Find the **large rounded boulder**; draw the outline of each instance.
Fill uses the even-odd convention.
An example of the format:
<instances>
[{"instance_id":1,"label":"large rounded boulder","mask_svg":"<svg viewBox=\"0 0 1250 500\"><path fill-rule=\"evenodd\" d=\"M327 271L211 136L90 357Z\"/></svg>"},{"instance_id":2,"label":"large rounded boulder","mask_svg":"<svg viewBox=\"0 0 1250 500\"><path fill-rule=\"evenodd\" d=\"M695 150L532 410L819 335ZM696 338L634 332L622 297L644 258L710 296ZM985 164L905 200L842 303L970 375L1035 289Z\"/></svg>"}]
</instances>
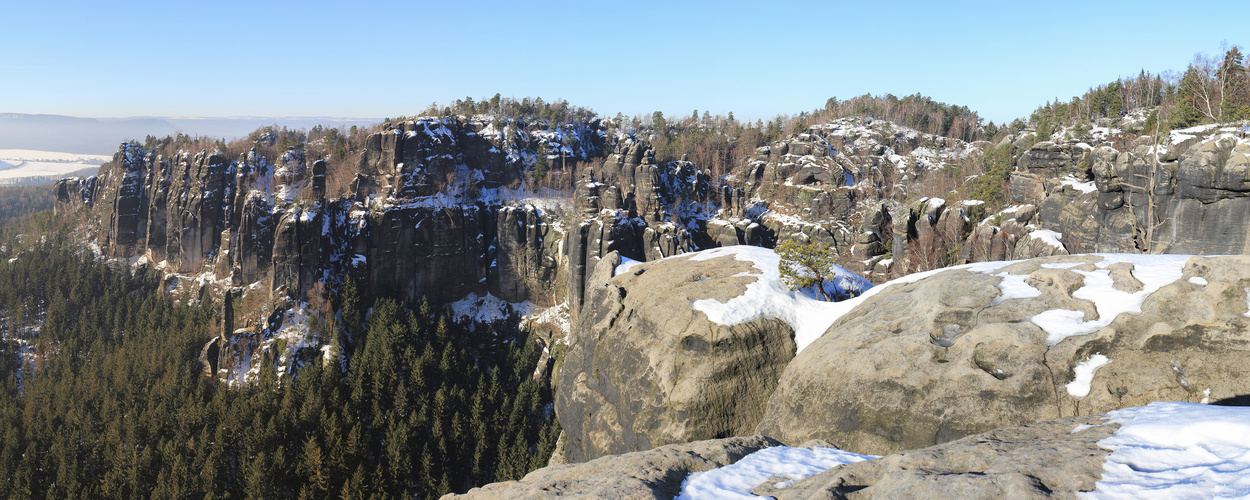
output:
<instances>
[{"instance_id":1,"label":"large rounded boulder","mask_svg":"<svg viewBox=\"0 0 1250 500\"><path fill-rule=\"evenodd\" d=\"M873 289L788 365L756 431L791 444L819 438L856 453L883 454L928 446L1000 427L1024 424L1059 417L1096 414L1155 401L1174 401L1238 403L1250 396L1250 365L1243 363L1250 351L1247 292L1250 287L1250 257L1198 257L1107 254L1044 257L1022 261L982 263L910 276Z\"/></svg>"},{"instance_id":2,"label":"large rounded boulder","mask_svg":"<svg viewBox=\"0 0 1250 500\"><path fill-rule=\"evenodd\" d=\"M769 249L739 246L682 255L645 263L622 265L614 252L596 264L557 379L556 412L564 432L563 458L573 463L608 455L643 450L667 444L751 434L764 413L765 405L784 369L796 353L796 335L814 338L830 324L802 315L803 310L836 306L784 288L777 271L778 257ZM869 286L863 279L840 270L840 280Z\"/></svg>"}]
</instances>

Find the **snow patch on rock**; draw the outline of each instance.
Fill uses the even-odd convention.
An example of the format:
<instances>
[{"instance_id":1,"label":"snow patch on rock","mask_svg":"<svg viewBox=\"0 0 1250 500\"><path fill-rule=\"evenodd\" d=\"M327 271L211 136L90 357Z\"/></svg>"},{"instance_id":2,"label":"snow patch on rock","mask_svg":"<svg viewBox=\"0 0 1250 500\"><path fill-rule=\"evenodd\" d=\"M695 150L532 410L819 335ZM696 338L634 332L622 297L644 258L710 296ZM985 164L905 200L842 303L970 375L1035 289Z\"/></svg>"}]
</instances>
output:
<instances>
[{"instance_id":1,"label":"snow patch on rock","mask_svg":"<svg viewBox=\"0 0 1250 500\"><path fill-rule=\"evenodd\" d=\"M1029 275L1017 275L1004 272L993 275L1003 278L998 286L1003 293L991 302L991 306L997 305L1006 300L1022 298L1033 298L1041 296L1041 291L1025 282Z\"/></svg>"},{"instance_id":2,"label":"snow patch on rock","mask_svg":"<svg viewBox=\"0 0 1250 500\"><path fill-rule=\"evenodd\" d=\"M801 448L797 447L777 446L757 451L730 465L704 472L693 472L683 481L682 490L677 499L687 500L704 499L755 499L766 498L752 494L753 489L774 477L785 477L786 481L780 481L772 486L779 488L787 487L802 479L816 474L835 466L876 458L876 456L858 454L828 447Z\"/></svg>"},{"instance_id":3,"label":"snow patch on rock","mask_svg":"<svg viewBox=\"0 0 1250 500\"><path fill-rule=\"evenodd\" d=\"M1045 243L1050 246L1054 247L1061 250L1065 248L1061 242L1062 234L1052 230L1039 229L1029 233L1030 236Z\"/></svg>"},{"instance_id":4,"label":"snow patch on rock","mask_svg":"<svg viewBox=\"0 0 1250 500\"><path fill-rule=\"evenodd\" d=\"M1162 287L1182 278L1184 264L1191 256L1185 255L1094 254L1102 258L1095 271L1073 271L1085 276L1084 285L1073 293L1073 298L1089 300L1094 303L1098 315L1097 319L1086 321L1083 313L1071 310L1048 310L1033 317L1029 320L1047 332L1047 344L1053 346L1069 337L1092 333L1108 326L1121 313L1140 314L1144 300ZM1115 289L1107 267L1119 261L1133 264L1133 276L1143 283L1143 287L1140 291L1132 293Z\"/></svg>"},{"instance_id":5,"label":"snow patch on rock","mask_svg":"<svg viewBox=\"0 0 1250 500\"><path fill-rule=\"evenodd\" d=\"M1070 174L1061 179L1060 183L1065 186L1069 186L1085 194L1096 192L1097 190L1095 182L1091 181L1084 182L1080 181Z\"/></svg>"},{"instance_id":6,"label":"snow patch on rock","mask_svg":"<svg viewBox=\"0 0 1250 500\"><path fill-rule=\"evenodd\" d=\"M642 262L622 256L621 257L621 262L614 270L613 276L615 276L628 273L634 267L642 263Z\"/></svg>"},{"instance_id":7,"label":"snow patch on rock","mask_svg":"<svg viewBox=\"0 0 1250 500\"><path fill-rule=\"evenodd\" d=\"M1073 381L1065 385L1066 390L1073 398L1082 399L1088 395L1091 389L1091 383L1098 369L1108 364L1112 361L1104 355L1100 354L1095 354L1079 364L1074 369L1075 373L1075 377Z\"/></svg>"},{"instance_id":8,"label":"snow patch on rock","mask_svg":"<svg viewBox=\"0 0 1250 500\"><path fill-rule=\"evenodd\" d=\"M780 257L771 249L749 246L730 246L698 252L690 255L691 260L702 261L731 255L739 261L751 262L757 272L745 272L742 276L758 276L757 280L749 284L743 294L726 302L713 299L703 299L693 302L693 308L706 314L711 321L720 325L731 326L764 318L782 320L794 328L797 351L801 350L818 338L840 317L863 300L850 299L839 302L824 302L815 290L792 290L782 281L779 270ZM875 288L866 279L835 265L833 284L825 289L833 295L861 293L862 298Z\"/></svg>"}]
</instances>

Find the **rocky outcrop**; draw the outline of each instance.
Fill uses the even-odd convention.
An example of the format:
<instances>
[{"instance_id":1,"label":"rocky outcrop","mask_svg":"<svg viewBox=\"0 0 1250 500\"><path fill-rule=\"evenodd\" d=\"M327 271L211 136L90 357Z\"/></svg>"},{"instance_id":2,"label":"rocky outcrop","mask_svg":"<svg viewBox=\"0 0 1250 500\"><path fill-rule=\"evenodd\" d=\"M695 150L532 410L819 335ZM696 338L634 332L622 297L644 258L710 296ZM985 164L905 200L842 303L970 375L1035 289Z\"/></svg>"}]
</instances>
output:
<instances>
[{"instance_id":1,"label":"rocky outcrop","mask_svg":"<svg viewBox=\"0 0 1250 500\"><path fill-rule=\"evenodd\" d=\"M1103 471L1103 465L1111 451L1097 445L1099 441L1113 434L1119 425L1105 423L1100 416L1062 418L1023 426L1003 428L936 446L894 454L875 459L838 466L782 489L767 492L779 500L842 498L864 499L927 498L994 499L1005 498L1035 499L1072 498L1079 492L1092 492Z\"/></svg>"},{"instance_id":2,"label":"rocky outcrop","mask_svg":"<svg viewBox=\"0 0 1250 500\"><path fill-rule=\"evenodd\" d=\"M1000 214L1001 220L995 221L998 225L986 223L980 224L971 231L966 240L961 251L961 263L1012 260L1016 254L1015 245L1030 232L1029 225L1038 212L1034 205L1019 205L1005 210Z\"/></svg>"},{"instance_id":3,"label":"rocky outcrop","mask_svg":"<svg viewBox=\"0 0 1250 500\"><path fill-rule=\"evenodd\" d=\"M201 366L201 374L210 379L215 378L219 364L219 358L221 351L222 337L214 337L203 346L198 359Z\"/></svg>"},{"instance_id":4,"label":"rocky outcrop","mask_svg":"<svg viewBox=\"0 0 1250 500\"><path fill-rule=\"evenodd\" d=\"M754 494L784 500L845 498L849 499L938 498L995 499L1000 498L1074 498L1077 493L1094 491L1112 451L1098 444L1121 428L1101 415L1062 418L1021 426L1006 427L934 446L836 466L798 481L785 481L779 475L755 487ZM521 480L496 483L445 498L545 498L564 497L623 498L674 498L689 473L722 467L780 443L758 436L701 441L599 458L586 463L554 465L532 472Z\"/></svg>"},{"instance_id":5,"label":"rocky outcrop","mask_svg":"<svg viewBox=\"0 0 1250 500\"><path fill-rule=\"evenodd\" d=\"M899 235L907 238L903 241L898 241L902 254L901 270L915 272L931 270L953 264L956 256L959 255L960 245L968 233L970 225L964 206L948 207L945 199L930 198L920 200L909 208L906 220L906 232Z\"/></svg>"},{"instance_id":6,"label":"rocky outcrop","mask_svg":"<svg viewBox=\"0 0 1250 500\"><path fill-rule=\"evenodd\" d=\"M859 233L850 249L852 260L861 265L851 269L862 274L872 273L876 264L880 261L879 257L883 256L889 252L887 245L893 245L893 222L887 205L880 204L870 207L859 227Z\"/></svg>"},{"instance_id":7,"label":"rocky outcrop","mask_svg":"<svg viewBox=\"0 0 1250 500\"><path fill-rule=\"evenodd\" d=\"M568 280L561 271L563 224L541 209L505 207L496 199L481 203L480 191L515 182L524 167L514 150L535 139L522 132L505 140L480 134L481 125L452 119L427 118L402 122L369 137L361 154L355 197L325 199L327 161L307 159L302 150L292 149L270 161L253 149L232 160L217 152L181 153L166 157L127 142L96 177L63 181L55 187L59 211L87 210L92 223L85 229L108 256L123 258L143 255L169 273L195 274L210 270L238 287L272 277L272 291L301 298L319 280L357 279L369 293L396 295L414 303L425 297L436 303L452 302L470 293L491 292L512 301L534 300L544 304L563 298ZM641 250L641 234L624 247ZM621 232L613 221L605 231Z\"/></svg>"},{"instance_id":8,"label":"rocky outcrop","mask_svg":"<svg viewBox=\"0 0 1250 500\"><path fill-rule=\"evenodd\" d=\"M1087 415L1155 401L1216 401L1250 393L1250 373L1240 360L1250 352L1247 311L1248 257L1073 256L1032 259L1015 264L989 263L904 280L878 289L803 351L786 368L757 432L791 444L822 438L850 451L879 454L933 445L1002 426L1023 424L1062 416Z\"/></svg>"},{"instance_id":9,"label":"rocky outcrop","mask_svg":"<svg viewBox=\"0 0 1250 500\"><path fill-rule=\"evenodd\" d=\"M769 445L715 470L687 476L680 493L683 498L736 498L754 495L779 499L1008 498L1127 498L1245 497L1246 409L1225 406L1174 402L1160 402L1099 415L1060 418L1021 426L1005 427L942 444L878 457L850 454L817 440L796 448ZM639 476L656 477L671 471L681 474L689 470L682 461L648 459L657 455L671 456L670 449L701 449L722 447L726 441L706 441L599 459L588 464L553 466L535 471L520 482L499 483L474 490L473 494L493 493L505 497L538 495L583 496L634 494L642 498L655 498L654 492L609 490L603 485L636 484ZM677 491L664 491L667 499Z\"/></svg>"},{"instance_id":10,"label":"rocky outcrop","mask_svg":"<svg viewBox=\"0 0 1250 500\"><path fill-rule=\"evenodd\" d=\"M531 298L565 296L558 287L567 283L565 257L560 251L562 242L555 222L544 216L542 212L531 207L500 207L496 220L496 232L498 244L494 272L490 274L492 293L505 300L517 302Z\"/></svg>"},{"instance_id":11,"label":"rocky outcrop","mask_svg":"<svg viewBox=\"0 0 1250 500\"><path fill-rule=\"evenodd\" d=\"M751 433L763 413L765 401L777 383L778 376L795 351L792 327L777 319L760 319L731 326L716 324L690 306L696 300L709 299L724 302L743 293L758 271L751 263L728 256L704 260L676 257L638 265L615 278L612 273L621 260L612 252L596 264L585 292L585 301L569 343L557 384L556 411L567 439L563 451L569 462L580 462L606 455L649 449L661 445Z\"/></svg>"},{"instance_id":12,"label":"rocky outcrop","mask_svg":"<svg viewBox=\"0 0 1250 500\"><path fill-rule=\"evenodd\" d=\"M56 214L71 213L86 205L93 204L97 176L89 177L74 177L58 180L53 184L54 200L54 210Z\"/></svg>"},{"instance_id":13,"label":"rocky outcrop","mask_svg":"<svg viewBox=\"0 0 1250 500\"><path fill-rule=\"evenodd\" d=\"M98 199L93 202L106 207L104 211L100 213L96 227L101 229L105 248L118 248L118 253L133 251L141 235L141 217L147 204L142 195L146 153L134 144L125 144L115 155L110 168L102 167L97 177Z\"/></svg>"},{"instance_id":14,"label":"rocky outcrop","mask_svg":"<svg viewBox=\"0 0 1250 500\"><path fill-rule=\"evenodd\" d=\"M781 204L804 208L806 216L816 219L830 218L849 219L856 208L857 191L854 187L854 174L844 169L836 160L824 154L816 156L809 151L802 154L789 153L792 151L808 151L800 147L791 148L785 142L766 149L760 154L750 158L746 175L751 192L756 196ZM818 152L827 150L821 143L814 151ZM810 142L796 142L795 146L804 145L810 146Z\"/></svg>"},{"instance_id":15,"label":"rocky outcrop","mask_svg":"<svg viewBox=\"0 0 1250 500\"><path fill-rule=\"evenodd\" d=\"M444 499L464 498L471 499L625 498L630 499L671 499L680 492L682 483L691 472L706 471L734 463L743 457L761 449L777 445L777 441L757 436L700 441L693 443L665 446L649 450L599 458L585 463L550 466L530 473L519 481L500 482L473 489L462 495L446 495Z\"/></svg>"},{"instance_id":16,"label":"rocky outcrop","mask_svg":"<svg viewBox=\"0 0 1250 500\"><path fill-rule=\"evenodd\" d=\"M1118 150L1106 145L1093 149L1080 144L1039 143L1022 156L1011 179L1012 202L1032 204L1040 208L1038 226L1064 234L1064 244L1070 252L1140 252L1186 254L1241 254L1250 251L1250 233L1242 222L1250 213L1250 189L1245 184L1244 175L1250 164L1250 141L1236 135L1237 129L1212 125L1174 131L1166 144L1131 143Z\"/></svg>"}]
</instances>

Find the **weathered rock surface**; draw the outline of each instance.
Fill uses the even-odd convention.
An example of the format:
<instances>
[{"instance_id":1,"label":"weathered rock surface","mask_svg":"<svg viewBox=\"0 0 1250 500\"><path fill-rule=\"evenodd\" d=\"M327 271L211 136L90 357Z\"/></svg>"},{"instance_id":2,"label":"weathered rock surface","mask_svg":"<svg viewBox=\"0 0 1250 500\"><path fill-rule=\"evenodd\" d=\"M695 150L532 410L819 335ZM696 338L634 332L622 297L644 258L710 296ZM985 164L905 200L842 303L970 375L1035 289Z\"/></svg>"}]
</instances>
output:
<instances>
[{"instance_id":1,"label":"weathered rock surface","mask_svg":"<svg viewBox=\"0 0 1250 500\"><path fill-rule=\"evenodd\" d=\"M776 441L758 436L700 441L692 443L665 446L649 450L604 457L584 463L549 466L532 472L519 481L500 482L473 489L462 495L447 495L442 498L489 499L603 498L622 499L671 499L679 493L683 481L690 472L704 471L731 464L749 454L764 448L778 445Z\"/></svg>"},{"instance_id":2,"label":"weathered rock surface","mask_svg":"<svg viewBox=\"0 0 1250 500\"><path fill-rule=\"evenodd\" d=\"M1103 464L1111 450L1099 447L1097 442L1113 434L1119 424L1103 424L1101 417L1062 418L1021 426L1003 428L936 446L894 454L871 460L839 466L798 482L786 488L767 492L779 500L818 499L845 499L946 498L977 499L1074 498L1077 492L1092 491L1103 472ZM1071 432L1080 425L1090 426L1078 432Z\"/></svg>"},{"instance_id":3,"label":"weathered rock surface","mask_svg":"<svg viewBox=\"0 0 1250 500\"><path fill-rule=\"evenodd\" d=\"M835 467L779 489L773 484L780 479L770 480L754 488L754 494L782 499L963 498L974 499L1021 498L1074 498L1076 493L1092 491L1103 473L1105 463L1112 450L1098 446L1099 441L1113 435L1120 426L1099 416L1064 417L1031 424L1002 428L931 447L907 451ZM700 441L599 458L586 463L553 465L533 472L521 480L496 483L445 498L672 498L678 494L682 481L691 473L729 465L756 451L781 444L766 437L754 436ZM807 445L829 446L815 440Z\"/></svg>"},{"instance_id":4,"label":"weathered rock surface","mask_svg":"<svg viewBox=\"0 0 1250 500\"><path fill-rule=\"evenodd\" d=\"M544 217L542 212L532 207L502 207L497 214L495 232L499 246L496 261L497 271L490 274L492 280L491 287L499 297L512 302L518 302L531 298L564 296L562 285L567 284L567 278L562 274L567 268L565 256L560 253L561 236L550 217Z\"/></svg>"},{"instance_id":5,"label":"weathered rock surface","mask_svg":"<svg viewBox=\"0 0 1250 500\"><path fill-rule=\"evenodd\" d=\"M661 445L751 433L763 413L764 405L780 374L795 352L792 327L780 320L761 319L729 327L711 322L703 312L692 310L692 301L703 299L728 300L742 294L758 271L750 263L728 256L699 261L678 257L637 265L628 272L613 278L613 270L621 260L612 252L595 265L559 377L555 407L566 437L564 454L570 462L580 462L606 455L649 449Z\"/></svg>"},{"instance_id":6,"label":"weathered rock surface","mask_svg":"<svg viewBox=\"0 0 1250 500\"><path fill-rule=\"evenodd\" d=\"M1250 257L1195 257L1156 264L1111 263L1098 256L1078 255L1032 259L1004 267L988 266L979 270L949 269L918 281L887 286L839 319L822 337L803 350L787 367L756 432L793 444L817 438L853 452L879 454L933 445L991 429L1065 416L1094 414L1155 401L1216 401L1250 394L1250 368L1242 362L1250 352L1250 318L1245 317L1250 276ZM1140 313L1103 318L1111 300L1127 300L1146 283L1171 274L1177 278L1145 296ZM1047 310L1049 315L1073 316L1068 326L1088 327L1089 334L1055 337L1032 320ZM1072 387L1077 367L1099 353L1111 362L1095 372L1083 395L1079 383ZM1115 288L1092 296L1077 292L1087 285ZM1013 297L1002 301L1003 287L1015 290ZM1022 297L1022 287L1031 287L1036 297Z\"/></svg>"},{"instance_id":7,"label":"weathered rock surface","mask_svg":"<svg viewBox=\"0 0 1250 500\"><path fill-rule=\"evenodd\" d=\"M1155 148L1148 144L1126 145L1122 151L1108 146L1085 150L1078 144L1057 145L1049 142L1038 143L1022 156L1012 177L1011 197L1014 202L1040 206L1039 226L1065 234L1064 243L1070 252L1142 252L1185 254L1242 254L1250 251L1250 231L1243 222L1250 216L1250 191L1244 179L1250 163L1250 141L1233 133L1234 129L1211 125L1173 132L1170 142ZM1096 189L1074 189L1078 182L1091 181Z\"/></svg>"}]
</instances>

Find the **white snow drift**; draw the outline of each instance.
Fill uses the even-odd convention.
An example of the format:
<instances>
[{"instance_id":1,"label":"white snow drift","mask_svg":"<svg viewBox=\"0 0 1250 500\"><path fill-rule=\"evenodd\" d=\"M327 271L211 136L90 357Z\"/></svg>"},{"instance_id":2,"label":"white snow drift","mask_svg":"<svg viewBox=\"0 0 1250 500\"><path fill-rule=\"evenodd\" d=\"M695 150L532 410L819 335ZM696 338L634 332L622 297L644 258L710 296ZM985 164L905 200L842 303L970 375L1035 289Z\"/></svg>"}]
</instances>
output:
<instances>
[{"instance_id":1,"label":"white snow drift","mask_svg":"<svg viewBox=\"0 0 1250 500\"><path fill-rule=\"evenodd\" d=\"M731 246L697 252L690 256L691 260L702 261L730 255L738 260L751 263L757 272L744 272L740 276L758 276L757 280L749 284L743 294L726 302L710 299L704 299L693 302L693 308L706 314L710 320L720 325L731 326L763 318L783 320L794 329L796 346L799 351L821 336L836 320L861 301L850 299L840 302L825 302L815 290L792 290L782 281L779 270L780 257L771 249L749 246ZM832 295L852 295L860 291L870 291L873 285L865 279L835 265L835 277L825 290ZM624 263L619 269L627 270L636 264Z\"/></svg>"},{"instance_id":2,"label":"white snow drift","mask_svg":"<svg viewBox=\"0 0 1250 500\"><path fill-rule=\"evenodd\" d=\"M1250 408L1214 406L1179 402L1157 402L1141 407L1128 408L1108 413L1109 420L1122 425L1113 435L1098 442L1099 446L1113 450L1105 462L1102 478L1097 482L1095 491L1077 496L1085 499L1136 498L1250 498Z\"/></svg>"}]
</instances>

